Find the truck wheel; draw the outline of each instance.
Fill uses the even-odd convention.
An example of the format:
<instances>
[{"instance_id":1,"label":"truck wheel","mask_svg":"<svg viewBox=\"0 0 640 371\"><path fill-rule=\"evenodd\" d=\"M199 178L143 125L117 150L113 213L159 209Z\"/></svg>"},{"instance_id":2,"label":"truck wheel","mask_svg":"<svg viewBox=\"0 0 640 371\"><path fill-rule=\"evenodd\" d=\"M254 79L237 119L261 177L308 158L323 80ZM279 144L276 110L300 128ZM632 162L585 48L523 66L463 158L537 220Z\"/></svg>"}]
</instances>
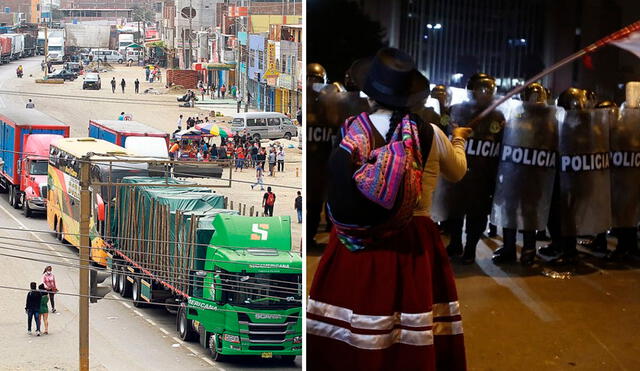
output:
<instances>
[{"instance_id":1,"label":"truck wheel","mask_svg":"<svg viewBox=\"0 0 640 371\"><path fill-rule=\"evenodd\" d=\"M21 195L17 187L14 187L13 190L14 194L13 199L13 205L12 205L14 209L20 209L21 205Z\"/></svg>"},{"instance_id":2,"label":"truck wheel","mask_svg":"<svg viewBox=\"0 0 640 371\"><path fill-rule=\"evenodd\" d=\"M290 132L289 134L288 132L284 134L284 139L289 140L291 140L292 136Z\"/></svg>"},{"instance_id":3,"label":"truck wheel","mask_svg":"<svg viewBox=\"0 0 640 371\"><path fill-rule=\"evenodd\" d=\"M180 339L184 341L194 341L198 339L198 334L193 330L192 321L186 317L186 307L182 306L179 310L177 318L177 328L179 335Z\"/></svg>"},{"instance_id":4,"label":"truck wheel","mask_svg":"<svg viewBox=\"0 0 640 371\"><path fill-rule=\"evenodd\" d=\"M141 297L141 283L139 278L135 278L134 281L132 290L133 306L139 308L144 306L144 302L142 298ZM120 276L120 279L122 279L122 276Z\"/></svg>"},{"instance_id":5,"label":"truck wheel","mask_svg":"<svg viewBox=\"0 0 640 371\"><path fill-rule=\"evenodd\" d=\"M13 205L13 186L10 185L8 189L8 201L10 205Z\"/></svg>"},{"instance_id":6,"label":"truck wheel","mask_svg":"<svg viewBox=\"0 0 640 371\"><path fill-rule=\"evenodd\" d=\"M28 203L25 199L23 202L23 208L24 214L26 218L30 218L32 216L32 212L30 208L29 207Z\"/></svg>"},{"instance_id":7,"label":"truck wheel","mask_svg":"<svg viewBox=\"0 0 640 371\"><path fill-rule=\"evenodd\" d=\"M127 271L125 266L122 266L119 274L118 291L122 297L127 298L131 296L132 287L131 283L127 280L126 273Z\"/></svg>"},{"instance_id":8,"label":"truck wheel","mask_svg":"<svg viewBox=\"0 0 640 371\"><path fill-rule=\"evenodd\" d=\"M217 349L217 343L216 338L217 338L216 334L211 333L209 336L208 346L207 348L210 356L213 360L217 362L221 362L225 361L226 357L218 352Z\"/></svg>"},{"instance_id":9,"label":"truck wheel","mask_svg":"<svg viewBox=\"0 0 640 371\"><path fill-rule=\"evenodd\" d=\"M284 355L280 356L280 358L284 363L291 364L295 363L296 356L294 355Z\"/></svg>"},{"instance_id":10,"label":"truck wheel","mask_svg":"<svg viewBox=\"0 0 640 371\"><path fill-rule=\"evenodd\" d=\"M118 269L117 265L113 264L111 270L111 280L112 290L116 293L119 286L119 278Z\"/></svg>"}]
</instances>

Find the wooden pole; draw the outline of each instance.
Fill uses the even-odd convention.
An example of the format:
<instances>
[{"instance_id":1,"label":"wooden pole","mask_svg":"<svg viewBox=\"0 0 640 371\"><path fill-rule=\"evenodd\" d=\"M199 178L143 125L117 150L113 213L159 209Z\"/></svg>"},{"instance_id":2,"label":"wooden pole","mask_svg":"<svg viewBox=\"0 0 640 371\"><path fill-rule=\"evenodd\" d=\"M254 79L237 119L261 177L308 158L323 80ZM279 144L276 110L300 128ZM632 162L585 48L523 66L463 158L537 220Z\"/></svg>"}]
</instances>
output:
<instances>
[{"instance_id":1,"label":"wooden pole","mask_svg":"<svg viewBox=\"0 0 640 371\"><path fill-rule=\"evenodd\" d=\"M79 370L84 371L89 371L89 297L90 293L89 282L90 255L89 248L90 244L89 229L91 210L91 198L89 188L91 163L89 156L84 156L80 166L80 184L81 188L80 193L80 223L79 234L80 232L79 277L80 294L79 301Z\"/></svg>"}]
</instances>

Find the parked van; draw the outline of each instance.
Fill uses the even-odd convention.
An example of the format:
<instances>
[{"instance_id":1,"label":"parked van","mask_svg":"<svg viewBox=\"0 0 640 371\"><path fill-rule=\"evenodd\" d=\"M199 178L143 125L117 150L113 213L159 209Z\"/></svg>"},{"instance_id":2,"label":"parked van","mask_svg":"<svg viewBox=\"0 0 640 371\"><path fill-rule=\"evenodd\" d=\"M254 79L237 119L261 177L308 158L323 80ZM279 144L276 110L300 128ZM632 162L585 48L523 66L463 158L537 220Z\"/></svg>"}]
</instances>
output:
<instances>
[{"instance_id":1,"label":"parked van","mask_svg":"<svg viewBox=\"0 0 640 371\"><path fill-rule=\"evenodd\" d=\"M102 49L92 50L90 53L91 56L93 56L93 61L97 61L106 62L110 63L113 62L123 63L124 59L121 54L114 50Z\"/></svg>"},{"instance_id":2,"label":"parked van","mask_svg":"<svg viewBox=\"0 0 640 371\"><path fill-rule=\"evenodd\" d=\"M249 112L235 115L231 125L231 128L234 133L245 131L252 137L256 139L279 139L281 138L290 139L295 136L298 136L298 129L289 118L281 113L275 112Z\"/></svg>"},{"instance_id":3,"label":"parked van","mask_svg":"<svg viewBox=\"0 0 640 371\"><path fill-rule=\"evenodd\" d=\"M137 63L143 58L143 54L142 51L138 50L126 50L126 61L128 62Z\"/></svg>"}]
</instances>

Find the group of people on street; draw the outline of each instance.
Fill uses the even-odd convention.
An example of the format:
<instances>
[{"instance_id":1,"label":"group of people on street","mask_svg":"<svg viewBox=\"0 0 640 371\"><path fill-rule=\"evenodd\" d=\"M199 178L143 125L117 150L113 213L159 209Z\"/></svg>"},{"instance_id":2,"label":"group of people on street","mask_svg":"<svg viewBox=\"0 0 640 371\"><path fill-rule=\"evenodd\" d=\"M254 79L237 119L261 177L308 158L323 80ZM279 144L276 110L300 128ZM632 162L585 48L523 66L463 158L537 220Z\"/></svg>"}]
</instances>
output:
<instances>
[{"instance_id":1,"label":"group of people on street","mask_svg":"<svg viewBox=\"0 0 640 371\"><path fill-rule=\"evenodd\" d=\"M236 100L237 94L237 85L232 85L228 88L224 83L218 86L210 81L207 85L202 80L198 80L197 87L198 91L201 95L201 99L204 100L206 96L210 96L211 99L218 98L225 99L228 91L231 97Z\"/></svg>"},{"instance_id":2,"label":"group of people on street","mask_svg":"<svg viewBox=\"0 0 640 371\"><path fill-rule=\"evenodd\" d=\"M145 81L152 83L155 81L157 81L161 82L161 72L160 68L156 65L147 65L144 67L145 71Z\"/></svg>"},{"instance_id":3,"label":"group of people on street","mask_svg":"<svg viewBox=\"0 0 640 371\"><path fill-rule=\"evenodd\" d=\"M110 83L111 84L112 92L114 95L118 84L115 77L112 77L112 79ZM139 79L136 78L133 84L134 84L134 90L136 94L139 94L140 87L140 83ZM122 94L126 93L125 92L125 89L127 84L124 78L122 78L119 84L121 88Z\"/></svg>"},{"instance_id":4,"label":"group of people on street","mask_svg":"<svg viewBox=\"0 0 640 371\"><path fill-rule=\"evenodd\" d=\"M31 282L29 291L26 298L25 311L27 315L27 331L30 336L32 333L32 324L35 319L36 327L36 336L41 336L41 324L44 325L44 335L49 333L48 309L50 304L52 313L56 313L54 297L58 290L56 285L55 276L53 275L51 266L47 266L44 270L42 278L42 283L38 285L36 282Z\"/></svg>"}]
</instances>

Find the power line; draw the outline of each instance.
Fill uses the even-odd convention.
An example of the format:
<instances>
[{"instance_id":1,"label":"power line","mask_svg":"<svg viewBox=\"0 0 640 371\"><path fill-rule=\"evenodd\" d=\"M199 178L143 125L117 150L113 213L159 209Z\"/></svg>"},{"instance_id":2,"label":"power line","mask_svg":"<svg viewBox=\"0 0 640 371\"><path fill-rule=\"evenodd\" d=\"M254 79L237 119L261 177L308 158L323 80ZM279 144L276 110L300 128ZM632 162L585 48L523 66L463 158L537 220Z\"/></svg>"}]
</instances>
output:
<instances>
[{"instance_id":1,"label":"power line","mask_svg":"<svg viewBox=\"0 0 640 371\"><path fill-rule=\"evenodd\" d=\"M102 236L103 239L108 239L112 238L136 241L169 243L178 243L177 241L163 240L139 239L130 237L124 238L109 236ZM52 231L37 230L33 229L27 230L16 228L0 226L0 230L11 230L15 231L50 234ZM233 262L221 260L201 258L194 258L194 259L206 262L231 263L234 264L252 265L256 263L238 262ZM16 237L12 237L0 236L0 238L11 239L46 244L66 246L66 244L59 242L42 242L23 239L20 239ZM190 242L182 242L178 244L185 245L199 246L206 247L210 247L210 244ZM171 257L175 255L146 252L140 252L138 253L158 256L162 256ZM110 248L104 248L88 246L75 246L79 249L81 247L85 247L89 249L107 250ZM84 235L79 233L65 233L66 235L83 236L95 236L92 234ZM288 267L283 269L302 270L301 268ZM294 255L290 250L288 253ZM121 249L115 249L117 250L126 251Z\"/></svg>"},{"instance_id":2,"label":"power line","mask_svg":"<svg viewBox=\"0 0 640 371\"><path fill-rule=\"evenodd\" d=\"M66 259L67 258L56 255L47 253L47 249L18 245L5 242L0 242L0 249L22 252L28 254L35 254ZM174 272L175 277L171 277L153 272L153 277L174 283L183 284L199 288L209 288L206 285L193 283L191 279L194 276L180 272ZM295 294L298 290L294 288L274 285L249 282L240 282L248 289L273 291L283 293ZM143 273L127 272L124 273L132 277L147 278L150 276ZM118 273L118 269L106 268L93 268L89 270ZM217 275L238 277L238 274L219 272L211 272ZM72 263L68 263L70 267L84 269L84 267ZM77 260L92 263L93 261L74 256ZM280 281L293 286L299 283L290 281ZM234 287L235 285L224 283L220 283L217 285ZM3 245L18 246L22 248L20 249L3 246ZM250 277L257 280L263 280L263 279L255 277ZM37 251L24 251L23 249L35 250ZM18 257L13 255L5 255L9 257Z\"/></svg>"},{"instance_id":3,"label":"power line","mask_svg":"<svg viewBox=\"0 0 640 371\"><path fill-rule=\"evenodd\" d=\"M76 297L83 297L96 298L102 300L108 300L120 302L126 302L130 303L134 301L125 298L119 299L120 298L103 297L97 296L76 294L72 293L62 292L58 291L55 295L60 295ZM223 309L218 307L214 311L251 314L261 314L264 312L248 311L243 311L227 309ZM182 304L159 303L153 302L146 302L145 300L144 305L154 305L168 307L182 307ZM6 289L20 291L31 291L30 289L1 285L0 284L0 289ZM295 318L301 318L301 316L290 315L286 315L286 317ZM212 310L210 309L204 309L207 310Z\"/></svg>"},{"instance_id":4,"label":"power line","mask_svg":"<svg viewBox=\"0 0 640 371\"><path fill-rule=\"evenodd\" d=\"M117 169L151 171L148 169L141 169L137 167L123 165L120 161L125 161L135 163L163 163L165 164L200 165L204 162L184 161L186 162L174 161L146 156L126 156L122 157L112 154L105 154L93 153L92 156L102 156L115 158L115 160L84 160L80 158L73 159L80 163L87 163L101 165L110 165ZM228 178L219 178L201 177L200 174L179 172L171 172L171 176L168 179L183 178L194 178L209 179L247 184L255 184L255 182ZM265 183L264 182L263 186L268 186L277 188L281 188L297 190L302 190L302 187ZM19 154L20 156L34 154L29 152L23 152L4 149L0 149L0 152ZM207 188L222 187L222 185L213 185L199 184L195 183L192 187L200 187ZM49 159L64 159L64 156L59 156L49 155ZM144 184L132 183L131 186L144 186ZM102 181L101 183L111 184L116 182ZM167 179L166 177L156 177L159 179ZM175 184L166 183L167 187ZM231 170L231 160L229 165ZM290 164L295 162L286 162Z\"/></svg>"},{"instance_id":5,"label":"power line","mask_svg":"<svg viewBox=\"0 0 640 371\"><path fill-rule=\"evenodd\" d=\"M0 256L17 259L39 262L49 264L65 266L73 268L84 269L91 271L101 272L110 270L101 269L90 267L84 267L79 265L75 265L70 263L63 263L50 261L46 260L27 257L23 256L0 253ZM232 292L251 295L254 296L259 296L264 298L275 299L279 301L284 300L290 302L301 302L301 300L295 299L290 300L283 297L279 297L255 293L247 291L234 290L226 288L222 291ZM235 285L229 284L218 284L221 286L233 286ZM197 286L195 287L207 288L207 286ZM141 276L147 278L149 276ZM135 273L130 275L135 276Z\"/></svg>"}]
</instances>

